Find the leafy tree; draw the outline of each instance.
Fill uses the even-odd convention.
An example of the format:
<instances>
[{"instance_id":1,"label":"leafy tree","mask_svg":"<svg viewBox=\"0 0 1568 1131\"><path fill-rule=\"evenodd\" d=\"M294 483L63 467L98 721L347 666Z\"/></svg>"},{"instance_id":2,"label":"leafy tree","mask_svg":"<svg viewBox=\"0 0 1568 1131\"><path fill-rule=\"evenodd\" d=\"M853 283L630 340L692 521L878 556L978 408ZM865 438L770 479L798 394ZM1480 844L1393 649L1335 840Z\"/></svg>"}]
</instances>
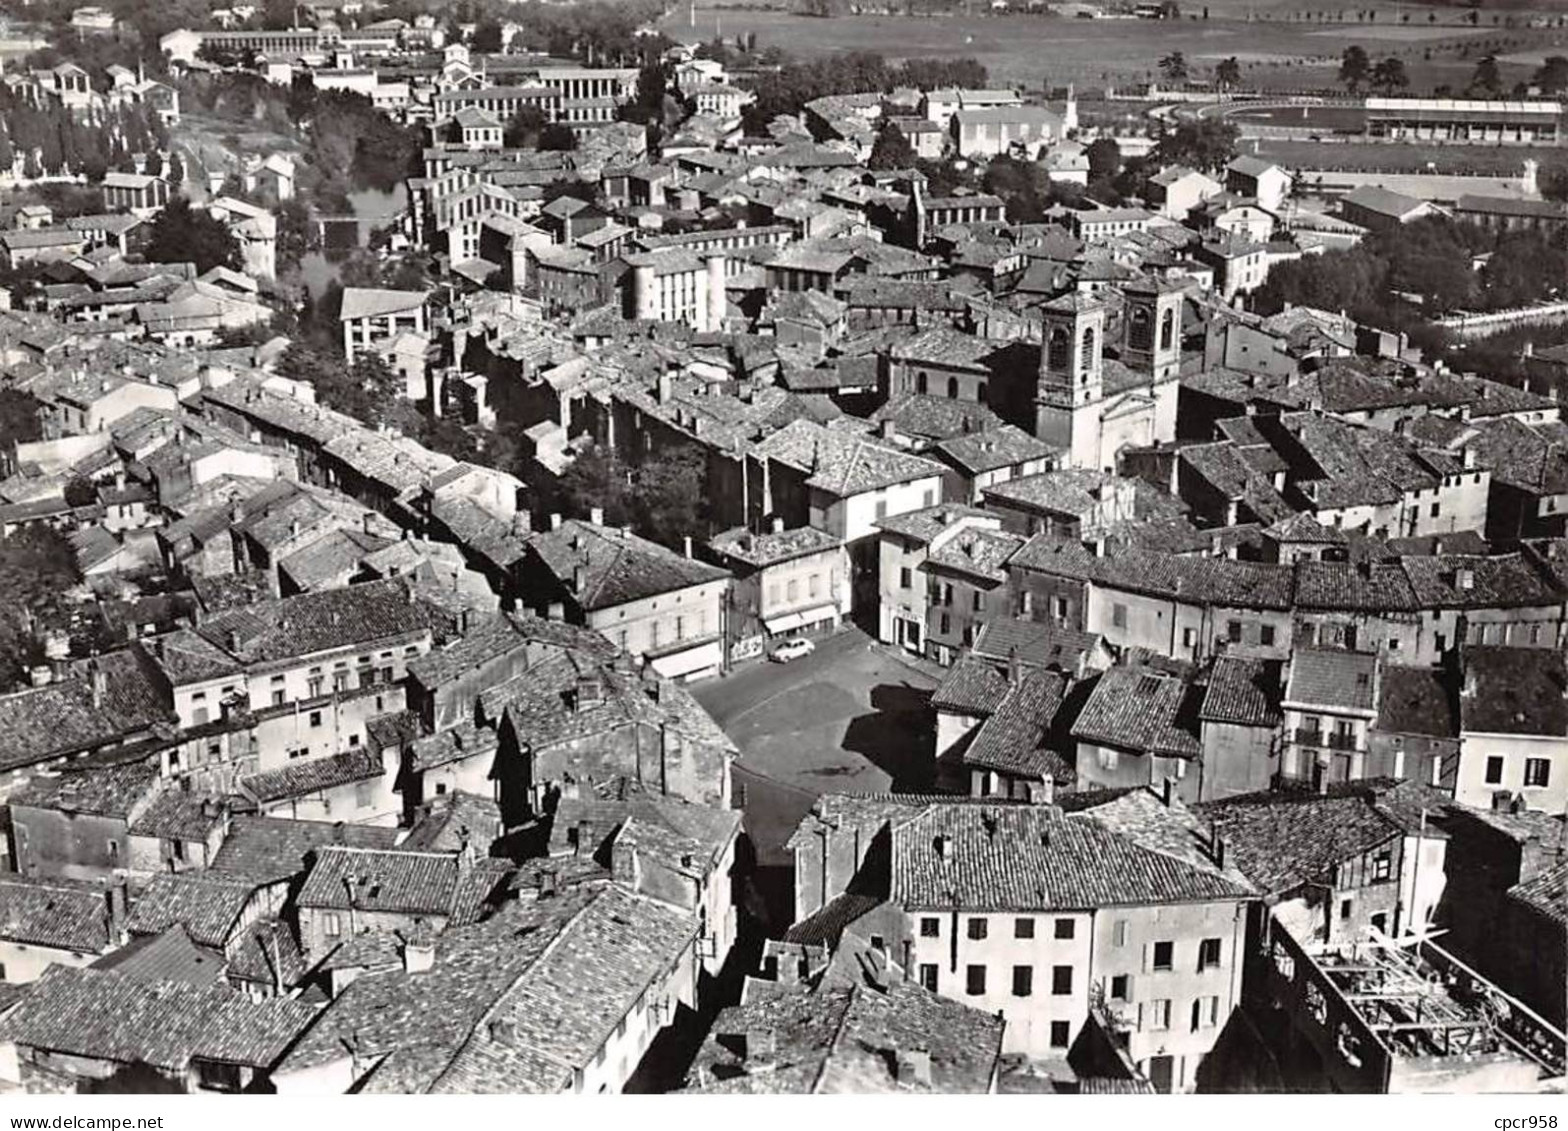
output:
<instances>
[{"instance_id":1,"label":"leafy tree","mask_svg":"<svg viewBox=\"0 0 1568 1131\"><path fill-rule=\"evenodd\" d=\"M643 462L634 475L637 528L642 535L671 547L682 545L685 536L700 536L705 531L707 508L705 487L706 461L703 450L696 445L685 444L660 451Z\"/></svg>"},{"instance_id":2,"label":"leafy tree","mask_svg":"<svg viewBox=\"0 0 1568 1131\"><path fill-rule=\"evenodd\" d=\"M1355 94L1363 83L1368 81L1371 76L1371 64L1367 53L1360 45L1350 45L1343 53L1337 79L1346 86L1351 94Z\"/></svg>"},{"instance_id":3,"label":"leafy tree","mask_svg":"<svg viewBox=\"0 0 1568 1131\"><path fill-rule=\"evenodd\" d=\"M1215 79L1220 91L1229 91L1239 85L1241 80L1241 69L1238 59L1233 56L1221 61L1215 68Z\"/></svg>"},{"instance_id":4,"label":"leafy tree","mask_svg":"<svg viewBox=\"0 0 1568 1131\"><path fill-rule=\"evenodd\" d=\"M240 261L238 242L225 225L205 212L193 209L188 199L181 196L172 199L158 215L152 226L145 255L149 261L170 263L193 262L198 272L203 273L215 266L238 268Z\"/></svg>"},{"instance_id":5,"label":"leafy tree","mask_svg":"<svg viewBox=\"0 0 1568 1131\"><path fill-rule=\"evenodd\" d=\"M1470 84L1472 89L1494 95L1501 90L1501 75L1496 54L1489 53L1478 62Z\"/></svg>"},{"instance_id":6,"label":"leafy tree","mask_svg":"<svg viewBox=\"0 0 1568 1131\"><path fill-rule=\"evenodd\" d=\"M577 145L576 133L563 123L550 123L539 133L538 148L545 151L571 151L576 149Z\"/></svg>"},{"instance_id":7,"label":"leafy tree","mask_svg":"<svg viewBox=\"0 0 1568 1131\"><path fill-rule=\"evenodd\" d=\"M0 387L0 451L14 452L16 444L34 442L41 438L41 429L38 415L39 405L35 398L29 394L7 387Z\"/></svg>"},{"instance_id":8,"label":"leafy tree","mask_svg":"<svg viewBox=\"0 0 1568 1131\"><path fill-rule=\"evenodd\" d=\"M593 443L577 454L560 478L558 485L559 504L567 514L585 518L594 507L602 509L606 523L617 526L630 525L633 516L634 502L629 472L614 451Z\"/></svg>"},{"instance_id":9,"label":"leafy tree","mask_svg":"<svg viewBox=\"0 0 1568 1131\"><path fill-rule=\"evenodd\" d=\"M1120 148L1114 139L1106 137L1096 139L1087 146L1086 155L1089 165L1089 177L1092 182L1113 178L1121 171L1121 155Z\"/></svg>"},{"instance_id":10,"label":"leafy tree","mask_svg":"<svg viewBox=\"0 0 1568 1131\"><path fill-rule=\"evenodd\" d=\"M502 29L500 23L494 19L487 18L478 22L470 41L471 51L484 54L496 54L502 52Z\"/></svg>"},{"instance_id":11,"label":"leafy tree","mask_svg":"<svg viewBox=\"0 0 1568 1131\"><path fill-rule=\"evenodd\" d=\"M1217 118L1205 118L1181 123L1162 134L1155 150L1155 159L1164 164L1185 164L1201 170L1218 170L1235 157L1238 134L1237 126Z\"/></svg>"},{"instance_id":12,"label":"leafy tree","mask_svg":"<svg viewBox=\"0 0 1568 1131\"><path fill-rule=\"evenodd\" d=\"M540 135L548 123L542 111L535 105L523 105L507 124L503 132L503 145L509 148L525 148L536 147Z\"/></svg>"},{"instance_id":13,"label":"leafy tree","mask_svg":"<svg viewBox=\"0 0 1568 1131\"><path fill-rule=\"evenodd\" d=\"M1542 66L1534 73L1533 82L1546 94L1560 93L1568 89L1568 56L1554 55L1545 57Z\"/></svg>"},{"instance_id":14,"label":"leafy tree","mask_svg":"<svg viewBox=\"0 0 1568 1131\"><path fill-rule=\"evenodd\" d=\"M75 507L85 507L93 505L97 500L97 491L94 485L88 480L80 476L72 476L66 483L63 490L63 497L68 506Z\"/></svg>"},{"instance_id":15,"label":"leafy tree","mask_svg":"<svg viewBox=\"0 0 1568 1131\"><path fill-rule=\"evenodd\" d=\"M27 524L0 541L0 688L14 688L24 680L28 667L42 659L38 637L40 628L59 623L65 618L65 592L80 581L71 545L62 535L44 524Z\"/></svg>"},{"instance_id":16,"label":"leafy tree","mask_svg":"<svg viewBox=\"0 0 1568 1131\"><path fill-rule=\"evenodd\" d=\"M1178 50L1172 52L1160 60L1158 65L1163 76L1167 82L1175 84L1186 82L1189 76L1189 68L1183 52Z\"/></svg>"},{"instance_id":17,"label":"leafy tree","mask_svg":"<svg viewBox=\"0 0 1568 1131\"><path fill-rule=\"evenodd\" d=\"M277 257L279 268L285 270L297 267L310 249L312 244L310 214L307 206L298 197L276 204L274 211L277 218Z\"/></svg>"},{"instance_id":18,"label":"leafy tree","mask_svg":"<svg viewBox=\"0 0 1568 1131\"><path fill-rule=\"evenodd\" d=\"M881 128L873 145L868 161L869 168L875 170L913 169L917 158L902 130L891 122L886 122Z\"/></svg>"},{"instance_id":19,"label":"leafy tree","mask_svg":"<svg viewBox=\"0 0 1568 1131\"><path fill-rule=\"evenodd\" d=\"M1371 86L1388 94L1406 88L1410 83L1403 61L1396 57L1390 56L1378 62L1371 73Z\"/></svg>"},{"instance_id":20,"label":"leafy tree","mask_svg":"<svg viewBox=\"0 0 1568 1131\"><path fill-rule=\"evenodd\" d=\"M1541 173L1539 179L1540 190L1543 197L1549 200L1560 201L1568 201L1568 166L1557 166L1546 170Z\"/></svg>"}]
</instances>

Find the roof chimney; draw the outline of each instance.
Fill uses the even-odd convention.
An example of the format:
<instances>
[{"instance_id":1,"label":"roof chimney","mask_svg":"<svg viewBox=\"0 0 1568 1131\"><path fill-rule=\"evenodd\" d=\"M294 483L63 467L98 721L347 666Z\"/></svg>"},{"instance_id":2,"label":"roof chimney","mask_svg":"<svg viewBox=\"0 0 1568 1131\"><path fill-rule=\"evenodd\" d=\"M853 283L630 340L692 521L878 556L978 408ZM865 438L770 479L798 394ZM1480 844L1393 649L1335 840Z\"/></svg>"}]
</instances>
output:
<instances>
[{"instance_id":1,"label":"roof chimney","mask_svg":"<svg viewBox=\"0 0 1568 1131\"><path fill-rule=\"evenodd\" d=\"M683 536L683 546L684 556L689 559L693 557L693 538L689 535Z\"/></svg>"},{"instance_id":2,"label":"roof chimney","mask_svg":"<svg viewBox=\"0 0 1568 1131\"><path fill-rule=\"evenodd\" d=\"M599 526L604 526L604 512L603 508L597 507L590 508L589 520L592 525Z\"/></svg>"},{"instance_id":3,"label":"roof chimney","mask_svg":"<svg viewBox=\"0 0 1568 1131\"><path fill-rule=\"evenodd\" d=\"M1176 794L1176 779L1170 776L1165 776L1162 781L1162 791L1161 795L1163 804L1167 807L1172 807Z\"/></svg>"},{"instance_id":4,"label":"roof chimney","mask_svg":"<svg viewBox=\"0 0 1568 1131\"><path fill-rule=\"evenodd\" d=\"M435 949L434 936L428 928L421 924L413 929L404 941L402 952L404 971L411 976L426 973L434 967Z\"/></svg>"},{"instance_id":5,"label":"roof chimney","mask_svg":"<svg viewBox=\"0 0 1568 1131\"><path fill-rule=\"evenodd\" d=\"M900 1087L932 1087L931 1056L928 1049L898 1049L896 1056L896 1079Z\"/></svg>"},{"instance_id":6,"label":"roof chimney","mask_svg":"<svg viewBox=\"0 0 1568 1131\"><path fill-rule=\"evenodd\" d=\"M519 510L512 517L512 532L514 536L522 538L531 535L531 514L525 510Z\"/></svg>"},{"instance_id":7,"label":"roof chimney","mask_svg":"<svg viewBox=\"0 0 1568 1131\"><path fill-rule=\"evenodd\" d=\"M549 517L551 531L559 529L562 523L562 516L558 513L551 513Z\"/></svg>"}]
</instances>

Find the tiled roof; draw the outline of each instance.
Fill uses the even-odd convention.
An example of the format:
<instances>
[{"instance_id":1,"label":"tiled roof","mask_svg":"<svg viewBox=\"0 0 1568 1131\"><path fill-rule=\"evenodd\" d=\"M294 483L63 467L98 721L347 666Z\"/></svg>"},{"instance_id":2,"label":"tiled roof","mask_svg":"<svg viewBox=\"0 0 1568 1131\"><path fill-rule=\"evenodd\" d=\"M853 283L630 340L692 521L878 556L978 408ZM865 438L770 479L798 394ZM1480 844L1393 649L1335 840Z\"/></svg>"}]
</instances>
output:
<instances>
[{"instance_id":1,"label":"tiled roof","mask_svg":"<svg viewBox=\"0 0 1568 1131\"><path fill-rule=\"evenodd\" d=\"M175 924L182 925L197 945L221 948L226 944L240 915L256 888L256 881L217 873L187 872L155 875L133 903L127 929L134 934L159 934Z\"/></svg>"},{"instance_id":2,"label":"tiled roof","mask_svg":"<svg viewBox=\"0 0 1568 1131\"><path fill-rule=\"evenodd\" d=\"M228 807L226 802L178 789L166 789L155 797L152 802L130 826L130 835L192 841L205 841L227 821Z\"/></svg>"},{"instance_id":3,"label":"tiled roof","mask_svg":"<svg viewBox=\"0 0 1568 1131\"><path fill-rule=\"evenodd\" d=\"M273 770L265 771L244 778L241 783L242 789L259 803L267 804L286 799L303 797L332 788L383 776L385 772L381 754L363 746L328 756L293 762Z\"/></svg>"},{"instance_id":4,"label":"tiled roof","mask_svg":"<svg viewBox=\"0 0 1568 1131\"><path fill-rule=\"evenodd\" d=\"M239 646L231 653L250 663L269 663L315 653L401 637L414 637L428 631L442 619L402 578L393 578L254 604L225 612L205 620L198 631L211 644L228 652L233 642ZM232 642L229 633L238 634Z\"/></svg>"},{"instance_id":5,"label":"tiled roof","mask_svg":"<svg viewBox=\"0 0 1568 1131\"><path fill-rule=\"evenodd\" d=\"M423 307L429 296L425 291L408 291L372 288L348 287L343 292L339 320L344 321L395 313L406 313Z\"/></svg>"},{"instance_id":6,"label":"tiled roof","mask_svg":"<svg viewBox=\"0 0 1568 1131\"><path fill-rule=\"evenodd\" d=\"M562 585L572 588L577 568L584 570L581 588L575 592L575 600L584 610L595 610L726 578L728 572L687 557L623 530L572 519L556 529L533 534L527 544Z\"/></svg>"},{"instance_id":7,"label":"tiled roof","mask_svg":"<svg viewBox=\"0 0 1568 1131\"><path fill-rule=\"evenodd\" d=\"M803 945L824 945L830 948L837 948L845 930L858 920L886 902L881 895L853 892L844 892L834 897L811 915L791 925L785 933L783 941Z\"/></svg>"},{"instance_id":8,"label":"tiled roof","mask_svg":"<svg viewBox=\"0 0 1568 1131\"><path fill-rule=\"evenodd\" d=\"M931 697L930 704L936 710L976 717L986 717L996 710L1006 696L1008 689L1007 681L994 664L965 653L950 667Z\"/></svg>"},{"instance_id":9,"label":"tiled roof","mask_svg":"<svg viewBox=\"0 0 1568 1131\"><path fill-rule=\"evenodd\" d=\"M929 477L940 477L944 470L942 464L804 420L795 420L756 445L758 456L778 461L807 475L806 484L840 498Z\"/></svg>"},{"instance_id":10,"label":"tiled roof","mask_svg":"<svg viewBox=\"0 0 1568 1131\"><path fill-rule=\"evenodd\" d=\"M938 443L934 450L956 466L974 474L1022 464L1027 461L1052 459L1061 454L1061 450L1033 436L1012 424L1005 424L998 428L950 437Z\"/></svg>"},{"instance_id":11,"label":"tiled roof","mask_svg":"<svg viewBox=\"0 0 1568 1131\"><path fill-rule=\"evenodd\" d=\"M1101 675L1073 726L1073 738L1153 754L1195 757L1201 753L1197 723L1201 689L1182 676L1144 667L1115 667Z\"/></svg>"},{"instance_id":12,"label":"tiled roof","mask_svg":"<svg viewBox=\"0 0 1568 1131\"><path fill-rule=\"evenodd\" d=\"M1338 865L1403 835L1402 827L1384 813L1363 793L1324 796L1310 793L1259 793L1199 805L1196 811L1210 822L1226 844L1228 857L1262 892L1283 897L1305 883L1329 882Z\"/></svg>"},{"instance_id":13,"label":"tiled roof","mask_svg":"<svg viewBox=\"0 0 1568 1131\"><path fill-rule=\"evenodd\" d=\"M25 945L63 949L88 954L103 952L115 941L110 922L107 890L99 885L66 880L48 880L18 875L0 876L0 940Z\"/></svg>"},{"instance_id":14,"label":"tiled roof","mask_svg":"<svg viewBox=\"0 0 1568 1131\"><path fill-rule=\"evenodd\" d=\"M907 910L938 908L966 910L1086 910L1103 907L1244 898L1252 893L1212 864L1201 866L1162 851L1152 850L1094 820L1092 813L1069 817L1050 806L985 806L934 804L893 828L892 900Z\"/></svg>"},{"instance_id":15,"label":"tiled roof","mask_svg":"<svg viewBox=\"0 0 1568 1131\"><path fill-rule=\"evenodd\" d=\"M406 666L409 674L425 688L434 689L453 681L487 663L526 646L529 639L510 616L495 616L471 626L468 632L447 646L411 659Z\"/></svg>"},{"instance_id":16,"label":"tiled roof","mask_svg":"<svg viewBox=\"0 0 1568 1131\"><path fill-rule=\"evenodd\" d=\"M1550 606L1562 603L1565 597L1562 588L1525 556L1516 552L1497 555L1407 555L1400 560L1418 604L1421 608L1493 608Z\"/></svg>"},{"instance_id":17,"label":"tiled roof","mask_svg":"<svg viewBox=\"0 0 1568 1131\"><path fill-rule=\"evenodd\" d=\"M1102 640L1101 634L1077 631L1064 625L1014 618L987 621L981 628L972 648L973 655L1002 664L1015 657L1022 664L1075 672L1083 658L1101 648Z\"/></svg>"},{"instance_id":18,"label":"tiled roof","mask_svg":"<svg viewBox=\"0 0 1568 1131\"><path fill-rule=\"evenodd\" d=\"M480 853L487 853L494 841L504 833L504 827L499 804L489 798L462 791L457 791L434 797L423 806L400 847L406 851L447 852L464 851L471 843Z\"/></svg>"},{"instance_id":19,"label":"tiled roof","mask_svg":"<svg viewBox=\"0 0 1568 1131\"><path fill-rule=\"evenodd\" d=\"M1369 718L1376 708L1379 673L1378 657L1374 654L1330 649L1298 647L1293 652L1284 701L1292 705L1308 708L1317 707L1368 714Z\"/></svg>"},{"instance_id":20,"label":"tiled roof","mask_svg":"<svg viewBox=\"0 0 1568 1131\"><path fill-rule=\"evenodd\" d=\"M347 909L374 912L448 916L466 920L475 887L484 888L481 903L504 877L498 863L485 860L470 861L459 853L410 852L338 847L322 847L296 900L301 907Z\"/></svg>"},{"instance_id":21,"label":"tiled roof","mask_svg":"<svg viewBox=\"0 0 1568 1131\"><path fill-rule=\"evenodd\" d=\"M983 488L983 493L988 500L996 500L1005 505L1019 505L1052 513L1087 516L1100 504L1100 491L1107 489L1113 490L1119 478L1112 473L1096 469L1065 469L1027 476Z\"/></svg>"},{"instance_id":22,"label":"tiled roof","mask_svg":"<svg viewBox=\"0 0 1568 1131\"><path fill-rule=\"evenodd\" d=\"M759 1000L725 1009L718 1017L688 1079L690 1091L714 1094L870 1094L914 1091L949 1094L988 1092L1001 1054L1003 1019L983 1011L939 996L911 982L883 974L883 988L841 979L825 980L819 987L780 987ZM900 1055L918 1049L929 1054L930 1084L913 1081L900 1068ZM767 1049L755 1050L749 1044L766 1034Z\"/></svg>"},{"instance_id":23,"label":"tiled roof","mask_svg":"<svg viewBox=\"0 0 1568 1131\"><path fill-rule=\"evenodd\" d=\"M1495 646L1467 646L1462 654L1465 684L1460 703L1462 729L1467 732L1563 736L1568 735L1568 663L1560 650Z\"/></svg>"},{"instance_id":24,"label":"tiled roof","mask_svg":"<svg viewBox=\"0 0 1568 1131\"><path fill-rule=\"evenodd\" d=\"M65 679L0 697L0 772L32 765L64 755L90 751L131 736L173 716L135 648L99 657L97 663L104 676L103 704L94 705L89 675L72 675Z\"/></svg>"},{"instance_id":25,"label":"tiled roof","mask_svg":"<svg viewBox=\"0 0 1568 1131\"><path fill-rule=\"evenodd\" d=\"M824 531L809 526L774 532L753 533L743 528L728 531L713 538L708 546L715 552L753 566L760 567L784 562L808 555L833 550L842 546L841 540Z\"/></svg>"},{"instance_id":26,"label":"tiled roof","mask_svg":"<svg viewBox=\"0 0 1568 1131\"><path fill-rule=\"evenodd\" d=\"M928 544L951 525L963 519L975 519L986 520L980 524L996 528L1000 524L994 513L980 508L954 504L946 504L907 512L877 520L874 524L877 528L923 544Z\"/></svg>"},{"instance_id":27,"label":"tiled roof","mask_svg":"<svg viewBox=\"0 0 1568 1131\"><path fill-rule=\"evenodd\" d=\"M559 747L572 746L573 772L583 779L599 780L601 774L625 775L625 765L610 745L588 741L632 726L665 727L683 742L709 754L717 777L721 760L735 749L731 741L684 687L674 683L650 684L637 671L626 671L575 651L538 662L526 672L481 693L481 708L486 719L509 718L517 733L528 741L536 754ZM588 683L596 685L601 701L596 705L578 703L578 692Z\"/></svg>"},{"instance_id":28,"label":"tiled roof","mask_svg":"<svg viewBox=\"0 0 1568 1131\"><path fill-rule=\"evenodd\" d=\"M149 762L132 762L118 765L82 769L67 769L60 774L38 774L9 799L11 804L68 813L124 818L156 788L159 775L158 766Z\"/></svg>"},{"instance_id":29,"label":"tiled roof","mask_svg":"<svg viewBox=\"0 0 1568 1131\"><path fill-rule=\"evenodd\" d=\"M0 1040L55 1053L183 1071L194 1059L266 1069L277 1063L285 1050L316 1015L313 1007L282 997L254 1003L249 996L218 985L198 988L169 983L149 984L113 973L51 966L16 1007L0 1019Z\"/></svg>"},{"instance_id":30,"label":"tiled roof","mask_svg":"<svg viewBox=\"0 0 1568 1131\"><path fill-rule=\"evenodd\" d=\"M899 434L941 440L976 432L993 432L1005 423L989 407L925 394L905 394L891 399L872 414L870 420L874 423L890 422Z\"/></svg>"},{"instance_id":31,"label":"tiled roof","mask_svg":"<svg viewBox=\"0 0 1568 1131\"><path fill-rule=\"evenodd\" d=\"M1375 612L1409 612L1419 608L1408 575L1399 563L1371 562L1346 563L1301 560L1295 566L1295 603L1300 608L1330 610L1363 610Z\"/></svg>"},{"instance_id":32,"label":"tiled roof","mask_svg":"<svg viewBox=\"0 0 1568 1131\"><path fill-rule=\"evenodd\" d=\"M1510 888L1507 893L1509 898L1520 902L1557 923L1560 927L1568 925L1568 861L1544 869L1533 877Z\"/></svg>"},{"instance_id":33,"label":"tiled roof","mask_svg":"<svg viewBox=\"0 0 1568 1131\"><path fill-rule=\"evenodd\" d=\"M313 853L333 845L391 850L401 834L397 829L337 823L242 815L235 817L228 834L213 863L213 871L253 878L259 883L303 874Z\"/></svg>"},{"instance_id":34,"label":"tiled roof","mask_svg":"<svg viewBox=\"0 0 1568 1131\"><path fill-rule=\"evenodd\" d=\"M1045 742L1066 694L1068 682L1063 675L1028 667L1023 670L989 718L980 726L962 758L965 765L1043 780L1072 782L1072 771Z\"/></svg>"},{"instance_id":35,"label":"tiled roof","mask_svg":"<svg viewBox=\"0 0 1568 1131\"><path fill-rule=\"evenodd\" d=\"M1090 582L1106 587L1153 594L1191 604L1286 610L1291 607L1292 567L1224 558L1182 556L1119 545L1103 556L1096 556L1080 543L1039 533L1013 555L1010 565Z\"/></svg>"},{"instance_id":36,"label":"tiled roof","mask_svg":"<svg viewBox=\"0 0 1568 1131\"><path fill-rule=\"evenodd\" d=\"M148 984L170 982L195 987L215 985L224 977L226 962L221 951L197 945L182 925L174 925L160 933L140 936L91 965L94 970L113 972L120 977Z\"/></svg>"},{"instance_id":37,"label":"tiled roof","mask_svg":"<svg viewBox=\"0 0 1568 1131\"><path fill-rule=\"evenodd\" d=\"M928 572L950 571L998 584L1007 582L1006 564L1011 555L1026 542L1022 536L1005 531L971 527L962 530L930 552L920 568Z\"/></svg>"},{"instance_id":38,"label":"tiled roof","mask_svg":"<svg viewBox=\"0 0 1568 1131\"><path fill-rule=\"evenodd\" d=\"M409 975L401 966L363 973L321 1013L318 1022L306 1032L279 1067L282 1072L299 1072L345 1057L344 1041L354 1042L363 1060L388 1057L401 1092L426 1091L509 987L559 938L563 928L595 894L591 892L568 893L553 899L510 905L504 913L482 923L447 930L436 937L435 965L427 972ZM376 1076L389 1069L385 1061Z\"/></svg>"},{"instance_id":39,"label":"tiled roof","mask_svg":"<svg viewBox=\"0 0 1568 1131\"><path fill-rule=\"evenodd\" d=\"M544 952L488 1014L490 1025L474 1032L430 1090L434 1092L552 1093L568 1089L575 1073L585 1068L651 985L691 946L699 927L694 916L611 885L598 892L589 904L563 926L557 944Z\"/></svg>"},{"instance_id":40,"label":"tiled roof","mask_svg":"<svg viewBox=\"0 0 1568 1131\"><path fill-rule=\"evenodd\" d=\"M1209 675L1207 689L1198 716L1204 721L1239 725L1273 727L1278 725L1282 718L1280 707L1280 664L1225 656L1216 659Z\"/></svg>"},{"instance_id":41,"label":"tiled roof","mask_svg":"<svg viewBox=\"0 0 1568 1131\"><path fill-rule=\"evenodd\" d=\"M1439 738L1457 738L1459 733L1458 703L1446 672L1434 668L1385 665L1381 671L1376 729L1381 732L1424 735Z\"/></svg>"}]
</instances>

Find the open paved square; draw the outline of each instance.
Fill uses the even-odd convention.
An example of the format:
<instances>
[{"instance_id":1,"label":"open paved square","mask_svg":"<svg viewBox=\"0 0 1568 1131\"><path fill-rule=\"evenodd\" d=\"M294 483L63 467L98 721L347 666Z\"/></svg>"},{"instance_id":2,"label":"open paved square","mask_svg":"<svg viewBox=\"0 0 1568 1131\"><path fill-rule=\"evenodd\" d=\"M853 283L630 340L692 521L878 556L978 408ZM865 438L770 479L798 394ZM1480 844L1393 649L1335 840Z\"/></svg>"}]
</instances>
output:
<instances>
[{"instance_id":1,"label":"open paved square","mask_svg":"<svg viewBox=\"0 0 1568 1131\"><path fill-rule=\"evenodd\" d=\"M870 792L917 789L928 785L932 762L928 699L939 678L929 664L900 659L856 628L846 628L836 636L819 640L814 654L788 664L754 663L726 677L694 685L691 691L744 752L735 769L736 792L743 800L745 826L758 854L759 883L768 898L769 912L787 910L774 902L787 891L789 862L782 845L818 795L827 792Z\"/></svg>"}]
</instances>

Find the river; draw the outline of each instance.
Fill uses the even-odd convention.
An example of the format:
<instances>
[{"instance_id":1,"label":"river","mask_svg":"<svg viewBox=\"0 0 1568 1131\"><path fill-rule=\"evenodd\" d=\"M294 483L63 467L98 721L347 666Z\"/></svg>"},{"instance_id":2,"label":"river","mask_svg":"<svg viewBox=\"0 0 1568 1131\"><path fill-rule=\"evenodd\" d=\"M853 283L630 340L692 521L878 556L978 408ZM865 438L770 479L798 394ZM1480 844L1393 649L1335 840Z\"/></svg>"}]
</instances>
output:
<instances>
[{"instance_id":1,"label":"river","mask_svg":"<svg viewBox=\"0 0 1568 1131\"><path fill-rule=\"evenodd\" d=\"M378 218L402 213L408 204L406 186L400 182L391 190L363 189L348 194L349 207L355 216ZM301 261L300 270L301 280L314 296L319 297L331 283L338 281L339 264L333 260L340 257L338 253L322 250L309 252ZM341 246L334 238L333 248ZM362 247L363 239L362 235L357 244ZM354 246L352 242L343 247Z\"/></svg>"}]
</instances>

